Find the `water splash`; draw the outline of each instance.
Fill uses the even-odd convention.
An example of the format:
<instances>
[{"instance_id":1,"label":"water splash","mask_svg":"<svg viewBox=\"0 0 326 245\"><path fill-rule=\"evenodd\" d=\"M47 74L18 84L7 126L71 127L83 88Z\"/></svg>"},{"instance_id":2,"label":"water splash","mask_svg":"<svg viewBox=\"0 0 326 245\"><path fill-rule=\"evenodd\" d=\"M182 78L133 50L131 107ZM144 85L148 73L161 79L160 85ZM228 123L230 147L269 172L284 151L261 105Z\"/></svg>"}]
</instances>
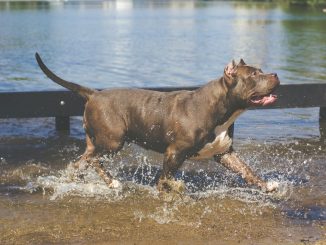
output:
<instances>
[{"instance_id":1,"label":"water splash","mask_svg":"<svg viewBox=\"0 0 326 245\"><path fill-rule=\"evenodd\" d=\"M131 166L124 160L125 156L118 160L107 156L104 156L100 159L114 177L124 183L120 188L114 189L109 188L92 167L84 168L77 170L70 165L54 174L40 176L34 181L29 181L26 186L26 190L33 191L40 189L46 194L50 194L50 199L53 200L69 196L88 197L99 199L105 199L113 201L117 201L123 199L132 194L130 189L151 189L150 193L157 197L155 185L161 170L156 165L152 165L152 159L145 154L139 154L133 159L137 162ZM178 178L186 182L187 190L184 195L196 199L200 199L213 197L224 198L230 198L247 203L258 203L263 206L274 206L277 200L284 199L291 195L293 182L289 181L286 176L277 174L269 176L269 180L274 180L280 183L280 190L273 194L267 194L256 189L247 187L243 180L232 173L224 170L218 169L214 171L209 171L202 169L195 171L192 170L188 171L182 170L177 174Z\"/></svg>"},{"instance_id":2,"label":"water splash","mask_svg":"<svg viewBox=\"0 0 326 245\"><path fill-rule=\"evenodd\" d=\"M283 181L280 185L280 190L273 193L266 193L260 190L252 188L246 187L229 187L224 185L220 185L220 186L213 189L208 189L204 191L195 192L191 194L192 197L197 199L210 198L214 197L220 199L224 199L226 198L243 202L249 204L254 204L258 207L271 207L276 208L279 200L285 201L286 197L290 196L291 190L289 187L289 183Z\"/></svg>"},{"instance_id":3,"label":"water splash","mask_svg":"<svg viewBox=\"0 0 326 245\"><path fill-rule=\"evenodd\" d=\"M52 193L50 199L53 200L67 196L89 197L98 198L103 198L115 201L121 199L126 195L122 195L122 187L113 189L108 187L104 181L100 178L94 169L90 167L86 170L80 171L76 171L70 164L66 169L60 170L58 176L41 176L37 178L34 184L34 188L36 186L42 188L44 194L47 192ZM77 176L82 176L82 178L78 178Z\"/></svg>"},{"instance_id":4,"label":"water splash","mask_svg":"<svg viewBox=\"0 0 326 245\"><path fill-rule=\"evenodd\" d=\"M168 203L165 203L161 206L157 207L154 213L148 215L148 217L160 224L166 224L171 223L179 221L178 220L176 213L178 212L178 208L177 205L168 205Z\"/></svg>"},{"instance_id":5,"label":"water splash","mask_svg":"<svg viewBox=\"0 0 326 245\"><path fill-rule=\"evenodd\" d=\"M98 175L94 169L88 167L87 171L77 171L72 167L68 166L65 170L60 170L57 176L52 175L44 176L39 176L34 182L30 182L24 187L27 191L32 192L39 190L43 191L43 195L49 195L50 200L55 200L67 197L72 197L93 198L99 200L105 200L111 202L123 201L129 198L137 198L135 199L146 198L160 200L160 202L154 211L145 215L140 211L136 211L135 217L139 219L149 218L160 224L164 224L172 222L181 222L178 218L179 206L190 205L199 201L203 201L211 199L221 200L226 199L240 201L249 205L255 204L256 208L267 207L276 208L278 200L284 200L286 196L289 196L288 182L281 183L284 187L283 192L268 194L252 188L244 187L229 187L221 184L213 189L208 188L204 190L193 192L186 191L182 196L169 194L163 197L159 193L154 186L139 184L137 178L130 182L122 180L123 185L117 189L111 189L106 184ZM201 217L196 224L192 223L194 226L200 223ZM82 176L82 179L75 176ZM140 169L136 169L134 173Z\"/></svg>"},{"instance_id":6,"label":"water splash","mask_svg":"<svg viewBox=\"0 0 326 245\"><path fill-rule=\"evenodd\" d=\"M150 220L158 224L176 223L182 225L196 227L201 226L206 216L221 209L227 209L226 205L239 202L240 208L236 207L233 211L240 214L261 215L264 208L285 210L285 215L291 216L291 211L302 206L291 207L287 204L299 198L297 189L302 187L313 188L311 182L315 180L311 171L312 166L317 166L314 153L317 149L317 158L320 154L320 146L311 142L307 147L300 148L301 143L293 142L278 145L267 143L257 145L251 144L239 149L239 155L252 167L255 172L265 180L278 182L281 186L276 193L267 194L253 187L247 185L242 178L212 161L198 162L187 161L184 166L177 174L177 179L182 180L186 183L187 191L180 197L173 197L165 198L157 192L155 184L161 172L161 158L149 152L140 150L132 145L127 147L113 158L106 156L100 159L105 167L117 179L123 183L120 189L109 189L92 167L77 170L68 165L65 169L57 170L49 168L42 172L41 176L33 174L28 177L29 173L25 171L21 172L26 175L27 185L20 189L30 192L41 192L51 200L56 200L72 197L109 202L122 202L128 204L134 202L145 203L144 199L155 204L149 208L142 205L134 210L134 218L140 222ZM73 145L61 151L64 155L79 150ZM189 218L185 218L185 213L189 213ZM295 217L301 218L301 213ZM19 167L12 172L19 171ZM322 165L318 165L322 169Z\"/></svg>"}]
</instances>

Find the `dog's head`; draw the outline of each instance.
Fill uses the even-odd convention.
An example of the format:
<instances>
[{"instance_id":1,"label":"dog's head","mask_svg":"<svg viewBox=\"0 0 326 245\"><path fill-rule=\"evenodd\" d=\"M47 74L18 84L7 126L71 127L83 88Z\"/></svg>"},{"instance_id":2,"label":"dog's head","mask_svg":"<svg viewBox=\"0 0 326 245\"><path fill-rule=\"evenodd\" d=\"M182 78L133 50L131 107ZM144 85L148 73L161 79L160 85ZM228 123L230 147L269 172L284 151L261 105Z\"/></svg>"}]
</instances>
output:
<instances>
[{"instance_id":1,"label":"dog's head","mask_svg":"<svg viewBox=\"0 0 326 245\"><path fill-rule=\"evenodd\" d=\"M225 83L228 88L228 92L232 97L236 101L245 107L256 106L264 106L269 105L275 102L277 98L276 96L272 94L275 89L280 83L280 82L276 73L264 73L261 69L254 67L248 65L241 59L239 63L237 64L233 61L225 67L223 79Z\"/></svg>"}]
</instances>

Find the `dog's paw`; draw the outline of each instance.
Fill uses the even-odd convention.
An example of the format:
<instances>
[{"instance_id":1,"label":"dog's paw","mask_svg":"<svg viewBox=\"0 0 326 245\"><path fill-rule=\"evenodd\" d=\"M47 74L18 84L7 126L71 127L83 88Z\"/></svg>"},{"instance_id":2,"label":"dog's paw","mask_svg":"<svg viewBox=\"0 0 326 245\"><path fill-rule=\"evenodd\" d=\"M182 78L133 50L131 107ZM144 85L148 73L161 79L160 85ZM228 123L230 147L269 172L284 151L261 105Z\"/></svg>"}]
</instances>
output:
<instances>
[{"instance_id":1,"label":"dog's paw","mask_svg":"<svg viewBox=\"0 0 326 245\"><path fill-rule=\"evenodd\" d=\"M177 180L163 179L165 180L160 180L157 187L160 192L164 192L168 193L172 192L179 193L179 194L184 192L185 190L185 185L183 181Z\"/></svg>"},{"instance_id":2,"label":"dog's paw","mask_svg":"<svg viewBox=\"0 0 326 245\"><path fill-rule=\"evenodd\" d=\"M185 191L185 185L183 181L177 180L179 181L169 179L165 179L159 181L157 188L159 192L159 197L165 202L173 202L179 200L183 200L183 194Z\"/></svg>"},{"instance_id":3,"label":"dog's paw","mask_svg":"<svg viewBox=\"0 0 326 245\"><path fill-rule=\"evenodd\" d=\"M120 181L113 179L109 185L109 188L112 188L117 189L121 187L122 185Z\"/></svg>"}]
</instances>

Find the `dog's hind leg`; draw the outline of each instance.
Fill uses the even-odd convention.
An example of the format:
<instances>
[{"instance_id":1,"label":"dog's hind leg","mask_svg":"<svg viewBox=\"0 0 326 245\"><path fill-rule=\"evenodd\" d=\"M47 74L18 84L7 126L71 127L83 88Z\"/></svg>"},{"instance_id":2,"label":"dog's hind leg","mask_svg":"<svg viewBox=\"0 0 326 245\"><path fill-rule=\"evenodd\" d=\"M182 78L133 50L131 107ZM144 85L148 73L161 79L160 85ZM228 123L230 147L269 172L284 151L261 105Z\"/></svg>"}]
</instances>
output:
<instances>
[{"instance_id":1,"label":"dog's hind leg","mask_svg":"<svg viewBox=\"0 0 326 245\"><path fill-rule=\"evenodd\" d=\"M259 177L255 175L253 171L239 158L235 152L231 152L221 155L217 155L214 157L216 161L220 162L222 165L231 170L241 175L244 180L249 184L258 186L259 187L264 191L269 192L275 191L278 187L275 185L270 185Z\"/></svg>"},{"instance_id":2,"label":"dog's hind leg","mask_svg":"<svg viewBox=\"0 0 326 245\"><path fill-rule=\"evenodd\" d=\"M93 166L96 171L98 174L110 188L116 188L120 186L120 185L119 181L115 180L111 175L109 172L105 171L104 166L100 163L99 156L98 154L98 157L93 158L90 162L91 166Z\"/></svg>"},{"instance_id":3,"label":"dog's hind leg","mask_svg":"<svg viewBox=\"0 0 326 245\"><path fill-rule=\"evenodd\" d=\"M76 178L83 179L84 175L83 173L78 171L76 173L76 170L85 170L89 167L90 163L90 161L95 155L95 147L92 141L88 135L86 133L86 149L85 151L78 161L74 163L70 163L67 168L71 168L75 169L71 172L71 176L70 177L72 180Z\"/></svg>"},{"instance_id":4,"label":"dog's hind leg","mask_svg":"<svg viewBox=\"0 0 326 245\"><path fill-rule=\"evenodd\" d=\"M93 166L98 174L105 182L110 188L116 188L120 186L120 182L119 181L114 179L110 173L106 171L104 167L100 162L99 157L104 154L101 153L107 153L111 156L115 155L118 151L120 151L124 144L124 134L123 130L117 130L114 132L108 130L107 129L106 134L103 134L99 137L95 137L95 143L98 148L99 148L96 152L96 157L92 158L91 162L90 160L90 165Z\"/></svg>"},{"instance_id":5,"label":"dog's hind leg","mask_svg":"<svg viewBox=\"0 0 326 245\"><path fill-rule=\"evenodd\" d=\"M95 152L95 146L92 141L90 137L86 133L86 149L85 151L79 160L75 163L73 165L74 168L79 169L83 163L86 163L94 156ZM87 165L86 166L87 168Z\"/></svg>"},{"instance_id":6,"label":"dog's hind leg","mask_svg":"<svg viewBox=\"0 0 326 245\"><path fill-rule=\"evenodd\" d=\"M94 167L94 168L98 174L105 182L110 188L112 187L116 188L119 184L118 181L114 180L111 175L111 174L105 171L104 167L100 162L99 158L101 154L98 149L97 150L92 140L88 134L86 134L86 149L84 153L81 157L78 162L74 163L74 168L80 168L83 164L86 169L90 166ZM104 148L109 148L107 151L112 155L121 149L123 145L123 143L119 143L110 141L110 144L106 144Z\"/></svg>"}]
</instances>

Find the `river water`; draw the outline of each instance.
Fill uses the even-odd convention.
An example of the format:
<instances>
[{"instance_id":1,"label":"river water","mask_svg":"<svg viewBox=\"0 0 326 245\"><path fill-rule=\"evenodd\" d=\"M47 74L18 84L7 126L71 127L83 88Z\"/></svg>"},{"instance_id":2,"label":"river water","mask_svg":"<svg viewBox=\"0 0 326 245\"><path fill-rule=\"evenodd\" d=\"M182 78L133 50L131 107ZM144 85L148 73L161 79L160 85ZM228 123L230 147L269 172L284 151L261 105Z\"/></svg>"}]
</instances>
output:
<instances>
[{"instance_id":1,"label":"river water","mask_svg":"<svg viewBox=\"0 0 326 245\"><path fill-rule=\"evenodd\" d=\"M104 158L104 164L123 184L120 189L110 190L101 181L91 168L82 174L83 178L73 178L74 171L67 166L82 154L85 146L81 117L73 117L70 136L54 132L54 118L28 119L0 119L0 244L28 244L71 243L76 244L155 243L260 244L324 244L326 237L325 221L326 217L326 145L319 132L318 108L247 111L236 122L234 145L240 156L264 179L279 181L281 188L277 193L267 195L245 184L241 178L212 161L187 161L176 177L185 181L187 189L182 196L158 195L154 185L161 168L162 156L129 144L114 158ZM277 72L283 84L300 83L326 83L326 15L321 9L291 7L269 3L202 1L125 1L0 2L0 91L25 91L58 90L63 89L49 80L42 74L34 59L34 52L39 52L47 65L62 77L93 88L183 86L200 85L222 75L224 66L232 60L243 58L247 63L261 67L264 71Z\"/></svg>"}]
</instances>

